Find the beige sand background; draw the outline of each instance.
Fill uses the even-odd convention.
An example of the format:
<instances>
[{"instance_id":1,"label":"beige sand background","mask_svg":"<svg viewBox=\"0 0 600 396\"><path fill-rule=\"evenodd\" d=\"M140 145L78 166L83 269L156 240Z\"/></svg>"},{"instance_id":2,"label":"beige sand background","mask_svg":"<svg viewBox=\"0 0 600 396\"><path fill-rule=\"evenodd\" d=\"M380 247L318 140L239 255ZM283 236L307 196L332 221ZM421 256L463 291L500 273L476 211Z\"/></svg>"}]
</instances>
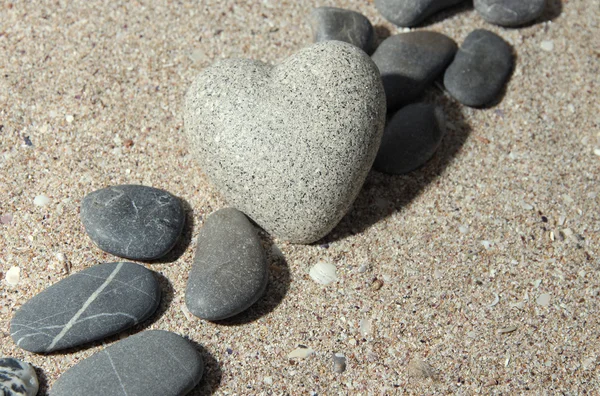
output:
<instances>
[{"instance_id":1,"label":"beige sand background","mask_svg":"<svg viewBox=\"0 0 600 396\"><path fill-rule=\"evenodd\" d=\"M460 43L473 28L491 29L513 45L517 56L515 71L500 103L488 109L463 108L434 87L425 98L442 105L448 117L448 133L439 152L426 167L407 175L393 177L371 172L352 210L327 239L311 246L292 245L263 236L270 255L270 285L264 298L242 317L222 325L195 319L183 310L184 290L199 230L206 215L226 205L194 161L182 133L182 99L193 77L216 59L241 56L275 63L312 42L307 16L315 5L340 6L365 13L382 35L403 31L384 21L370 1L77 1L0 1L0 216L0 355L21 358L37 366L44 395L62 372L102 348L102 343L44 357L17 349L9 335L9 322L14 311L35 294L73 272L117 258L99 251L87 237L79 218L79 204L84 194L112 184L137 183L166 189L186 201L189 222L182 242L165 261L146 265L160 274L165 298L156 318L126 334L147 328L171 330L197 341L207 363L204 380L192 394L331 395L386 394L594 394L599 388L600 199L599 0L555 0L538 23L519 29L505 29L487 24L468 6L459 7L429 20L424 28L445 33ZM308 269L321 259L336 264L340 281L325 287L309 279ZM347 370L341 374L333 372L331 355L336 352L347 355ZM305 360L286 357L301 343L316 351ZM6 273L14 265L22 272L17 286L6 284ZM42 207L33 204L36 195L49 196L51 203Z\"/></svg>"}]
</instances>

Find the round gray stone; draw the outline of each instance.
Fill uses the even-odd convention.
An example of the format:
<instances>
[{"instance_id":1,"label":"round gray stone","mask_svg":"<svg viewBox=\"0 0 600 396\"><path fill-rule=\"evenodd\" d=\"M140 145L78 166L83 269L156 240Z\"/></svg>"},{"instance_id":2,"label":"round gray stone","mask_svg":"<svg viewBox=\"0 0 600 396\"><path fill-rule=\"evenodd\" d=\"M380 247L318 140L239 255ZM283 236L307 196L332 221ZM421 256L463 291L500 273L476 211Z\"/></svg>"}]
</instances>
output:
<instances>
[{"instance_id":1,"label":"round gray stone","mask_svg":"<svg viewBox=\"0 0 600 396\"><path fill-rule=\"evenodd\" d=\"M417 25L430 16L443 9L462 2L465 0L375 0L375 6L386 19L398 26L407 27L412 27Z\"/></svg>"},{"instance_id":2,"label":"round gray stone","mask_svg":"<svg viewBox=\"0 0 600 396\"><path fill-rule=\"evenodd\" d=\"M487 22L498 25L508 27L513 27L525 24L533 21L543 13L546 5L546 0L474 0L474 8Z\"/></svg>"},{"instance_id":3,"label":"round gray stone","mask_svg":"<svg viewBox=\"0 0 600 396\"><path fill-rule=\"evenodd\" d=\"M421 166L431 158L439 146L445 132L444 117L441 109L430 104L419 103L406 106L393 115L385 129L380 148L374 164L374 170L390 174L403 174L411 171Z\"/></svg>"},{"instance_id":4,"label":"round gray stone","mask_svg":"<svg viewBox=\"0 0 600 396\"><path fill-rule=\"evenodd\" d=\"M311 14L311 23L315 42L331 40L336 40L346 42L355 45L370 55L375 50L375 34L374 29L368 18L358 12L334 7L318 7L313 10Z\"/></svg>"},{"instance_id":5,"label":"round gray stone","mask_svg":"<svg viewBox=\"0 0 600 396\"><path fill-rule=\"evenodd\" d=\"M133 335L116 343L80 362L65 372L54 384L50 392L50 396L96 395L109 396L137 395L144 396L181 396L187 394L200 382L204 368L202 357L190 342L177 334L160 330L151 330Z\"/></svg>"},{"instance_id":6,"label":"round gray stone","mask_svg":"<svg viewBox=\"0 0 600 396\"><path fill-rule=\"evenodd\" d=\"M182 232L185 220L185 214L181 201L176 197L165 191L151 187L136 185L120 185L105 188L92 192L84 197L81 204L81 218L87 233L94 243L102 250L117 256L137 260L152 260L162 257L172 249Z\"/></svg>"},{"instance_id":7,"label":"round gray stone","mask_svg":"<svg viewBox=\"0 0 600 396\"><path fill-rule=\"evenodd\" d=\"M420 96L424 91L445 69L452 60L457 50L457 44L450 38L437 32L421 31L417 31L390 36L381 43L373 55L372 58L380 71L386 95L388 111L392 111L405 104L412 102Z\"/></svg>"},{"instance_id":8,"label":"round gray stone","mask_svg":"<svg viewBox=\"0 0 600 396\"><path fill-rule=\"evenodd\" d=\"M479 107L490 103L498 96L508 79L513 67L512 48L501 37L487 30L480 29L472 32L468 35L457 53L453 61L446 70L444 77L444 84L447 91L460 102L468 106Z\"/></svg>"},{"instance_id":9,"label":"round gray stone","mask_svg":"<svg viewBox=\"0 0 600 396\"><path fill-rule=\"evenodd\" d=\"M124 330L146 319L154 313L160 301L160 289L153 272L140 265L126 262L100 264L73 274L46 289L29 300L14 314L10 327L11 337L19 347L32 352L50 352L75 346L101 339Z\"/></svg>"},{"instance_id":10,"label":"round gray stone","mask_svg":"<svg viewBox=\"0 0 600 396\"><path fill-rule=\"evenodd\" d=\"M199 234L197 248L188 281L185 296L186 305L192 314L206 320L221 320L235 315L247 309L262 296L268 281L268 271L266 257L260 240L256 231L244 214L233 208L225 208L212 213L207 219Z\"/></svg>"},{"instance_id":11,"label":"round gray stone","mask_svg":"<svg viewBox=\"0 0 600 396\"><path fill-rule=\"evenodd\" d=\"M385 97L378 69L367 54L353 45L338 41L327 41L304 48L276 66L249 60L223 60L205 69L195 80L187 93L184 122L189 141L202 168L231 205L239 209L275 237L297 243L311 243L325 236L343 217L358 193L374 160L384 127L386 110Z\"/></svg>"},{"instance_id":12,"label":"round gray stone","mask_svg":"<svg viewBox=\"0 0 600 396\"><path fill-rule=\"evenodd\" d=\"M39 386L38 379L35 370L30 364L11 357L0 358L0 395L5 396L34 396L37 394Z\"/></svg>"}]
</instances>

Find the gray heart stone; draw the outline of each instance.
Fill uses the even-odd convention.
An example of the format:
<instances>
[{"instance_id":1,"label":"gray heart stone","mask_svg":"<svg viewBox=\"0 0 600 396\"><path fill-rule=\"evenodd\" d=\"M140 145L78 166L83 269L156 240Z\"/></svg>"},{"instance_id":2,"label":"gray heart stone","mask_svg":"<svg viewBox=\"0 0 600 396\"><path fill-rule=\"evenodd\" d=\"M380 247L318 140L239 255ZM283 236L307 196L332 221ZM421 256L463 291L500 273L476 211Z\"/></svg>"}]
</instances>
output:
<instances>
[{"instance_id":1,"label":"gray heart stone","mask_svg":"<svg viewBox=\"0 0 600 396\"><path fill-rule=\"evenodd\" d=\"M385 97L378 69L366 53L352 45L337 41L325 41L303 49L276 66L250 60L223 60L204 70L195 80L187 93L184 119L186 132L203 170L213 181L230 204L246 214L272 235L296 243L311 243L326 235L345 214L358 193L375 158L384 127L386 108Z\"/></svg>"}]
</instances>

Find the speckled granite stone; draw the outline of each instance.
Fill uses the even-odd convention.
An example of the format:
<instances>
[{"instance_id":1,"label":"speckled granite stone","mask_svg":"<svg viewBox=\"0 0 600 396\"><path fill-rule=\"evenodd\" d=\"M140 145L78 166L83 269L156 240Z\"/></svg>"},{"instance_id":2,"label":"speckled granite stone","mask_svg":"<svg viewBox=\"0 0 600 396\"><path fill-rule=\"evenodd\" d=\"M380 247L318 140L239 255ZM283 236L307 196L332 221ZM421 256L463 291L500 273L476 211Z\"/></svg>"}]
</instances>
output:
<instances>
[{"instance_id":1,"label":"speckled granite stone","mask_svg":"<svg viewBox=\"0 0 600 396\"><path fill-rule=\"evenodd\" d=\"M306 47L274 67L257 61L247 60L223 60L204 70L194 81L187 94L185 114L185 131L202 167L231 205L241 210L274 236L296 243L311 243L326 235L339 221L346 212L360 189L376 155L383 129L386 109L384 93L378 69L366 53L352 45L337 41L327 41Z\"/></svg>"},{"instance_id":2,"label":"speckled granite stone","mask_svg":"<svg viewBox=\"0 0 600 396\"><path fill-rule=\"evenodd\" d=\"M374 29L368 18L358 12L334 7L318 7L313 10L311 14L311 23L315 42L331 40L335 40L347 42L363 49L366 53L371 54L375 49L375 34Z\"/></svg>"},{"instance_id":3,"label":"speckled granite stone","mask_svg":"<svg viewBox=\"0 0 600 396\"><path fill-rule=\"evenodd\" d=\"M416 26L428 17L441 10L450 6L458 4L465 0L375 0L375 6L386 19L398 26L409 27Z\"/></svg>"},{"instance_id":4,"label":"speckled granite stone","mask_svg":"<svg viewBox=\"0 0 600 396\"><path fill-rule=\"evenodd\" d=\"M165 191L151 187L136 185L121 185L100 189L85 196L81 204L81 219L89 236L100 249L117 256L137 260L152 260L162 257L171 250L177 241L183 229L185 218L185 214L181 201L176 197Z\"/></svg>"},{"instance_id":5,"label":"speckled granite stone","mask_svg":"<svg viewBox=\"0 0 600 396\"><path fill-rule=\"evenodd\" d=\"M193 266L189 276L185 296L186 305L191 313L203 319L218 320L233 316L245 310L257 301L263 294L269 278L265 253L257 233L253 226L244 214L233 208L225 208L211 214L200 231Z\"/></svg>"},{"instance_id":6,"label":"speckled granite stone","mask_svg":"<svg viewBox=\"0 0 600 396\"><path fill-rule=\"evenodd\" d=\"M511 47L501 37L490 31L480 29L472 32L467 36L452 62L446 70L444 77L444 85L448 92L459 101L468 106L478 107L488 104L494 100L501 91L509 77L513 67L513 59Z\"/></svg>"},{"instance_id":7,"label":"speckled granite stone","mask_svg":"<svg viewBox=\"0 0 600 396\"><path fill-rule=\"evenodd\" d=\"M404 104L410 103L419 97L430 83L443 72L446 67L452 60L457 50L457 44L450 38L437 32L421 31L415 31L396 35L389 37L381 43L373 55L372 58L380 71L386 95L388 111L392 111Z\"/></svg>"},{"instance_id":8,"label":"speckled granite stone","mask_svg":"<svg viewBox=\"0 0 600 396\"><path fill-rule=\"evenodd\" d=\"M126 262L96 265L71 275L46 289L29 300L13 315L10 328L12 338L19 347L32 352L50 352L83 344L115 334L144 320L154 313L160 301L160 289L153 272L140 265Z\"/></svg>"},{"instance_id":9,"label":"speckled granite stone","mask_svg":"<svg viewBox=\"0 0 600 396\"><path fill-rule=\"evenodd\" d=\"M11 357L0 358L0 395L5 396L35 396L38 392L39 385L37 375L34 368L30 364Z\"/></svg>"},{"instance_id":10,"label":"speckled granite stone","mask_svg":"<svg viewBox=\"0 0 600 396\"><path fill-rule=\"evenodd\" d=\"M445 129L444 124L444 117L441 109L427 103L418 103L406 106L393 115L386 126L379 151L374 164L374 169L381 172L392 174L401 174L409 172L421 166L431 158L437 149L443 137Z\"/></svg>"},{"instance_id":11,"label":"speckled granite stone","mask_svg":"<svg viewBox=\"0 0 600 396\"><path fill-rule=\"evenodd\" d=\"M159 330L150 330L130 336L112 345L71 367L55 382L50 392L50 396L90 396L94 395L111 396L133 395L146 396L182 396L191 391L201 380L204 368L203 358L192 344L184 338L175 333Z\"/></svg>"},{"instance_id":12,"label":"speckled granite stone","mask_svg":"<svg viewBox=\"0 0 600 396\"><path fill-rule=\"evenodd\" d=\"M546 5L546 0L474 0L473 4L476 11L488 22L494 24L508 27L512 27L522 25L532 21L539 17L543 12Z\"/></svg>"}]
</instances>

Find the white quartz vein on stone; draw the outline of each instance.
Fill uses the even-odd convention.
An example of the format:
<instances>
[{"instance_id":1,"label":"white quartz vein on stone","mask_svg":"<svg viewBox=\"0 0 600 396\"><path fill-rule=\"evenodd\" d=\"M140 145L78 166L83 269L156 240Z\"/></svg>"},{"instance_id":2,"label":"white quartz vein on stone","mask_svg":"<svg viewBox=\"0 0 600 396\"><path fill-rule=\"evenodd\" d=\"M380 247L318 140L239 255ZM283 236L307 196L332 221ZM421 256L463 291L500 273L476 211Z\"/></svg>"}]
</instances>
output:
<instances>
[{"instance_id":1,"label":"white quartz vein on stone","mask_svg":"<svg viewBox=\"0 0 600 396\"><path fill-rule=\"evenodd\" d=\"M64 336L72 327L83 313L96 299L102 292L111 282L123 266L123 262L120 262L106 279L104 283L95 291L90 296L83 305L80 309L67 323L64 327L62 331L54 338L51 344L47 347L47 351L50 351Z\"/></svg>"},{"instance_id":2,"label":"white quartz vein on stone","mask_svg":"<svg viewBox=\"0 0 600 396\"><path fill-rule=\"evenodd\" d=\"M113 289L113 291L119 289L120 287L127 286L149 297L154 301L156 301L156 297L136 287L130 283L127 282L133 282L140 278L144 277L146 275L140 275L133 278L131 279L126 282L116 279L113 282L121 284L121 286L117 288ZM103 279L102 277L86 273L79 272L74 275L82 275L87 276L92 278Z\"/></svg>"},{"instance_id":3,"label":"white quartz vein on stone","mask_svg":"<svg viewBox=\"0 0 600 396\"><path fill-rule=\"evenodd\" d=\"M107 348L103 350L104 351L108 358L114 372L120 384L121 388L126 396L128 396L128 394L125 388L121 378L108 351Z\"/></svg>"}]
</instances>

